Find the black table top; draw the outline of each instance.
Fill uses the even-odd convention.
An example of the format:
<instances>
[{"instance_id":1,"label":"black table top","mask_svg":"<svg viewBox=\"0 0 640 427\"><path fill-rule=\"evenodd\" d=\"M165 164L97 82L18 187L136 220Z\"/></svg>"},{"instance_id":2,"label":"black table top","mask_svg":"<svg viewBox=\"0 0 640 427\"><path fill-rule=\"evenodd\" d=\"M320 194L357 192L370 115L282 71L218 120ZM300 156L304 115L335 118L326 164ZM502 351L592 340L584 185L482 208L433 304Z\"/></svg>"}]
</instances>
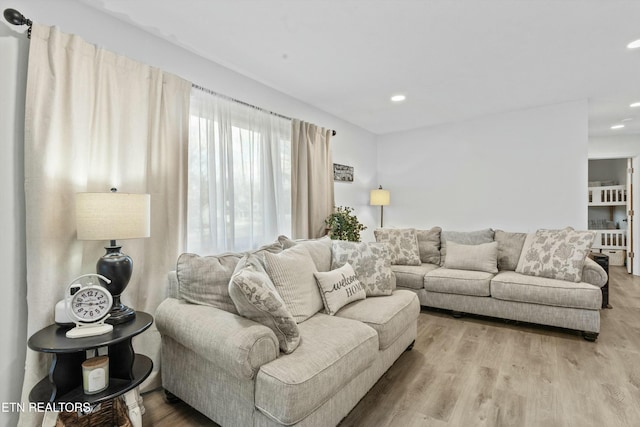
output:
<instances>
[{"instance_id":1,"label":"black table top","mask_svg":"<svg viewBox=\"0 0 640 427\"><path fill-rule=\"evenodd\" d=\"M113 331L101 335L79 338L67 338L65 334L70 328L53 324L39 331L30 337L28 341L28 346L33 350L41 352L54 353L70 353L100 347L109 346L121 342L141 333L150 327L153 322L153 317L148 313L137 311L135 319L125 323L113 325Z\"/></svg>"}]
</instances>

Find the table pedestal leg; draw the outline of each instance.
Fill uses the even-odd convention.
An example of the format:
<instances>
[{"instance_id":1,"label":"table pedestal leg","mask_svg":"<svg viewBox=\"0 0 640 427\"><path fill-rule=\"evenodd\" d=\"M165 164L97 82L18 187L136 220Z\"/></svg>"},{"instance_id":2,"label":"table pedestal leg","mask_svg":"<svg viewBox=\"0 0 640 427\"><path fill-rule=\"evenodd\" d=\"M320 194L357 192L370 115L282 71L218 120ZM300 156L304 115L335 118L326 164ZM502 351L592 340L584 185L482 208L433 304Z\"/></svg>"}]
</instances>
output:
<instances>
[{"instance_id":1,"label":"table pedestal leg","mask_svg":"<svg viewBox=\"0 0 640 427\"><path fill-rule=\"evenodd\" d=\"M59 413L58 411L46 411L44 414L43 422L42 423L42 427L55 427Z\"/></svg>"},{"instance_id":2,"label":"table pedestal leg","mask_svg":"<svg viewBox=\"0 0 640 427\"><path fill-rule=\"evenodd\" d=\"M124 399L128 409L128 413L130 421L133 427L142 427L142 412L139 403L140 396L139 395L138 389L137 387L124 394Z\"/></svg>"}]
</instances>

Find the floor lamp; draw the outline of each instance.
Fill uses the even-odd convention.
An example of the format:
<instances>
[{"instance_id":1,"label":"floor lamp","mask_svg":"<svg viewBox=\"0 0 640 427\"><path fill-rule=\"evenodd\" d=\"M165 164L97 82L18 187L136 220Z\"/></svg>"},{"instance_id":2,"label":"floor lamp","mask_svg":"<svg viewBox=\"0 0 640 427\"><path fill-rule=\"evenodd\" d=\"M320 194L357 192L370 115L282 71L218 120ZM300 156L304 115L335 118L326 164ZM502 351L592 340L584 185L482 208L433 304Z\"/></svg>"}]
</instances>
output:
<instances>
[{"instance_id":1,"label":"floor lamp","mask_svg":"<svg viewBox=\"0 0 640 427\"><path fill-rule=\"evenodd\" d=\"M388 190L384 190L380 184L379 189L371 190L370 193L370 205L375 206L380 206L381 212L381 223L380 227L383 228L383 210L384 206L388 206L390 203L390 193Z\"/></svg>"}]
</instances>

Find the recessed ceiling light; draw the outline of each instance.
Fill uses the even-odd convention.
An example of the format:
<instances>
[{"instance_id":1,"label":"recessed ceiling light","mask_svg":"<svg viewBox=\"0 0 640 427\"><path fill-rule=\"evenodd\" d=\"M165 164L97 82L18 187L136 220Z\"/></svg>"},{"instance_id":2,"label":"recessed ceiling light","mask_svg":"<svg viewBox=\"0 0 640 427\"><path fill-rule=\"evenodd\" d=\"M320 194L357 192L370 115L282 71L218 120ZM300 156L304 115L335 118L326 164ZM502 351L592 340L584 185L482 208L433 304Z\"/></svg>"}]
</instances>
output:
<instances>
[{"instance_id":1,"label":"recessed ceiling light","mask_svg":"<svg viewBox=\"0 0 640 427\"><path fill-rule=\"evenodd\" d=\"M393 95L390 99L394 102L401 102L405 100L406 98L406 96L401 94L395 94L397 95Z\"/></svg>"},{"instance_id":2,"label":"recessed ceiling light","mask_svg":"<svg viewBox=\"0 0 640 427\"><path fill-rule=\"evenodd\" d=\"M632 49L640 48L640 39L639 39L632 42L627 45L627 48Z\"/></svg>"},{"instance_id":3,"label":"recessed ceiling light","mask_svg":"<svg viewBox=\"0 0 640 427\"><path fill-rule=\"evenodd\" d=\"M617 124L610 127L612 128L610 129L614 130L623 128L626 126L623 124Z\"/></svg>"},{"instance_id":4,"label":"recessed ceiling light","mask_svg":"<svg viewBox=\"0 0 640 427\"><path fill-rule=\"evenodd\" d=\"M640 107L640 102L635 102L631 104L630 105L631 108L635 108Z\"/></svg>"},{"instance_id":5,"label":"recessed ceiling light","mask_svg":"<svg viewBox=\"0 0 640 427\"><path fill-rule=\"evenodd\" d=\"M634 118L630 117L627 118L623 119L622 118L621 122L628 122L634 120Z\"/></svg>"}]
</instances>

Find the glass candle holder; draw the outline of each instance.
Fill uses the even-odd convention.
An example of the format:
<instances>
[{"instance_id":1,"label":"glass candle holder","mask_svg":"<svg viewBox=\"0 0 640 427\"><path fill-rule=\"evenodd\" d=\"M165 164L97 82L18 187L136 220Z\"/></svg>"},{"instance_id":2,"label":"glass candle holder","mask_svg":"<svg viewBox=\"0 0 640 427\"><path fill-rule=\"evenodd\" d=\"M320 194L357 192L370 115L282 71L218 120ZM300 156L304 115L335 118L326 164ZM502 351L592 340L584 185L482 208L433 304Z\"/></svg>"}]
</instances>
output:
<instances>
[{"instance_id":1,"label":"glass candle holder","mask_svg":"<svg viewBox=\"0 0 640 427\"><path fill-rule=\"evenodd\" d=\"M84 393L89 395L98 393L105 390L109 384L109 360L108 356L100 356L91 358L82 363L83 381L83 387Z\"/></svg>"}]
</instances>

